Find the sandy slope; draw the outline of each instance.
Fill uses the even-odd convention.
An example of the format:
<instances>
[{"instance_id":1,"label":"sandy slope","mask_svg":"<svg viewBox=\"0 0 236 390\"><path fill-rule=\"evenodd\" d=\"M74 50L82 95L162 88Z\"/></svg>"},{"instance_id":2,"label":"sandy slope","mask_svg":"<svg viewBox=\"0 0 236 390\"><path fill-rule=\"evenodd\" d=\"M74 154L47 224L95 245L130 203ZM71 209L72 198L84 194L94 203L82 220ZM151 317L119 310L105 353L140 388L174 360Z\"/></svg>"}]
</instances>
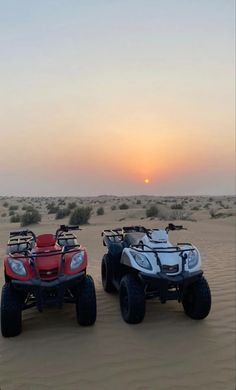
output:
<instances>
[{"instance_id":1,"label":"sandy slope","mask_svg":"<svg viewBox=\"0 0 236 390\"><path fill-rule=\"evenodd\" d=\"M198 222L185 222L189 230L171 233L173 240L194 242L202 251L205 274L212 290L213 306L209 317L203 321L193 321L185 316L181 306L176 301L162 305L156 300L148 301L146 317L143 323L138 325L128 325L121 319L117 295L108 295L102 289L100 278L100 261L105 249L102 245L100 234L103 228L141 223L151 227L158 224L154 221L143 221L132 219L117 223L117 215L110 213L100 217L93 217L90 225L85 227L80 234L80 240L87 246L90 259L89 271L95 279L97 294L98 316L96 325L90 328L83 328L76 325L74 306L69 305L60 310L48 310L41 314L34 309L23 313L23 334L10 340L0 337L0 390L17 389L17 390L72 389L90 390L97 389L109 390L113 389L208 390L233 390L235 386L234 368L235 364L235 238L234 222L232 218L217 220L204 219ZM0 248L2 256L8 232L12 228L12 224L0 224ZM45 221L35 228L36 232L55 230L56 222ZM165 226L162 222L157 225Z\"/></svg>"}]
</instances>

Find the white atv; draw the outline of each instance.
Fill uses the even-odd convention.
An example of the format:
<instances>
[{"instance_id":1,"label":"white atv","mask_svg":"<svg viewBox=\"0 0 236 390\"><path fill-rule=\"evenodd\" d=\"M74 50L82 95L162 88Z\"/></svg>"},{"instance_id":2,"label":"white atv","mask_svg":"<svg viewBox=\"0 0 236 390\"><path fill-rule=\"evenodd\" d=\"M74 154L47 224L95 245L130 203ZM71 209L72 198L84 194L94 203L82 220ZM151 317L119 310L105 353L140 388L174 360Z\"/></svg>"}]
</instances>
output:
<instances>
[{"instance_id":1,"label":"white atv","mask_svg":"<svg viewBox=\"0 0 236 390\"><path fill-rule=\"evenodd\" d=\"M138 323L143 320L145 313L145 299L158 297L163 304L168 300L176 300L182 303L185 313L190 317L194 319L203 319L209 314L211 306L211 294L207 281L203 276L203 272L201 269L201 257L197 248L189 243L179 243L175 246L171 244L168 238L168 234L170 230L180 230L184 227L170 224L164 229L147 229L141 226L131 226L120 229L104 230L102 234L103 238L103 244L108 247L108 253L103 256L101 268L103 289L107 292L119 291L120 303L121 312L124 320L129 323Z\"/></svg>"}]
</instances>

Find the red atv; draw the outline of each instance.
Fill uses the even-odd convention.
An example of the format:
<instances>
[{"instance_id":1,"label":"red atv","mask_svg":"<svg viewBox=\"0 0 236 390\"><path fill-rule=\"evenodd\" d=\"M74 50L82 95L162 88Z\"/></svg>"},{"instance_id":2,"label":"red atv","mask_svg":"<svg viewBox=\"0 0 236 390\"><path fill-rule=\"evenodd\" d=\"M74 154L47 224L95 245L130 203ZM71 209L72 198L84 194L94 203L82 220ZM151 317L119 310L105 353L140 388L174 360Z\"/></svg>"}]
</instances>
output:
<instances>
[{"instance_id":1,"label":"red atv","mask_svg":"<svg viewBox=\"0 0 236 390\"><path fill-rule=\"evenodd\" d=\"M79 324L84 326L93 325L96 319L96 297L94 283L92 277L86 274L87 262L87 253L85 248L78 244L76 236L70 230L79 230L79 226L71 226L61 225L55 235L51 234L43 234L36 236L31 230L23 230L11 232L7 247L7 254L4 259L4 263L5 283L2 289L1 308L1 329L3 337L9 337L18 335L22 329L22 310L36 306L40 312L47 306L51 306L62 307L64 302L75 303L77 319Z\"/></svg>"}]
</instances>

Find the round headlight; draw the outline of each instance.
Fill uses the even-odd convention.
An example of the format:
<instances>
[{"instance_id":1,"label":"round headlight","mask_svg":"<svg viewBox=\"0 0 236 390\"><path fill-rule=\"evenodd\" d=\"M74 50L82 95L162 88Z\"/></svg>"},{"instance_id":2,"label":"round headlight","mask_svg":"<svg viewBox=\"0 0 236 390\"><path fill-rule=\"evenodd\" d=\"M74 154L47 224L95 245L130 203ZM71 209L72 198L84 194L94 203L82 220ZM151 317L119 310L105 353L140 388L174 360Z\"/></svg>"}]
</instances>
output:
<instances>
[{"instance_id":1,"label":"round headlight","mask_svg":"<svg viewBox=\"0 0 236 390\"><path fill-rule=\"evenodd\" d=\"M141 267L149 270L152 270L152 268L151 264L147 258L144 254L140 254L140 253L133 252L132 254L136 263Z\"/></svg>"},{"instance_id":2,"label":"round headlight","mask_svg":"<svg viewBox=\"0 0 236 390\"><path fill-rule=\"evenodd\" d=\"M13 272L21 276L25 276L27 273L25 268L22 262L22 261L14 259L9 259L8 261L11 268Z\"/></svg>"},{"instance_id":3,"label":"round headlight","mask_svg":"<svg viewBox=\"0 0 236 390\"><path fill-rule=\"evenodd\" d=\"M76 270L74 269L79 268L82 263L84 259L84 252L82 251L80 252L79 252L73 255L72 258L70 266L71 271L72 270Z\"/></svg>"},{"instance_id":4,"label":"round headlight","mask_svg":"<svg viewBox=\"0 0 236 390\"><path fill-rule=\"evenodd\" d=\"M188 257L188 268L191 269L195 267L198 263L199 258L198 254L196 250L191 250L190 252L189 250Z\"/></svg>"}]
</instances>

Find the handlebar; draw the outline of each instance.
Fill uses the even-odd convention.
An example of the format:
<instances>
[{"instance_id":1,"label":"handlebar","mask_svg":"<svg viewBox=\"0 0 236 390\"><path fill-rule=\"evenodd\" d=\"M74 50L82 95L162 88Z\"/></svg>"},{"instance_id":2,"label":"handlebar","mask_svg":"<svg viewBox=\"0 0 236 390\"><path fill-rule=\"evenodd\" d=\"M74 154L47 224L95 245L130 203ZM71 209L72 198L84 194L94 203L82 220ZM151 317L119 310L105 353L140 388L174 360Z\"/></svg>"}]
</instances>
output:
<instances>
[{"instance_id":1,"label":"handlebar","mask_svg":"<svg viewBox=\"0 0 236 390\"><path fill-rule=\"evenodd\" d=\"M182 226L184 225L175 225L171 223L169 223L169 224L165 229L167 233L171 230L171 231L178 230L188 230Z\"/></svg>"}]
</instances>

